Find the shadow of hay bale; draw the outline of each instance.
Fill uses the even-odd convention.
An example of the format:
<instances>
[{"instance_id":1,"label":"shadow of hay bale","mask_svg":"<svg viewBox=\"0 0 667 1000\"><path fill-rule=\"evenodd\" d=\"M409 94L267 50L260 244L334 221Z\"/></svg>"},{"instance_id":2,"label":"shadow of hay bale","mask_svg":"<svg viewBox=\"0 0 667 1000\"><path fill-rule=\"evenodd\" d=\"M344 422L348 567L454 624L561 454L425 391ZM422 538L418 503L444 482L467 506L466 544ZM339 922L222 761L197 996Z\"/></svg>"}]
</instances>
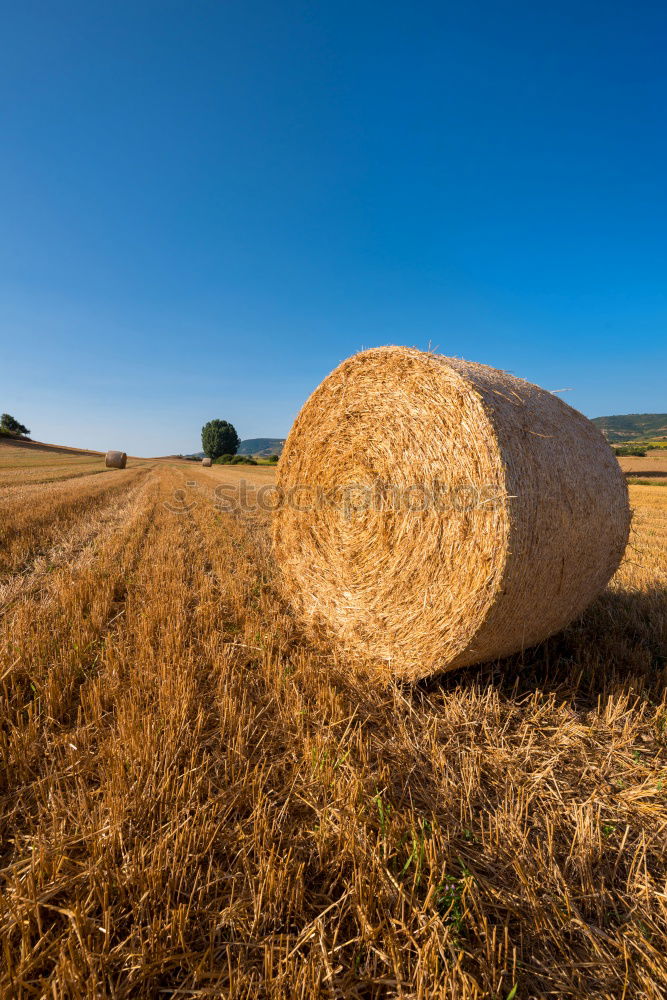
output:
<instances>
[{"instance_id":1,"label":"shadow of hay bale","mask_svg":"<svg viewBox=\"0 0 667 1000\"><path fill-rule=\"evenodd\" d=\"M504 697L519 697L533 691L556 694L583 708L601 697L632 693L660 701L667 684L667 585L644 590L616 588L606 590L576 622L537 646L507 658L493 661L419 683L418 689L425 692L450 692L465 685L496 688Z\"/></svg>"}]
</instances>

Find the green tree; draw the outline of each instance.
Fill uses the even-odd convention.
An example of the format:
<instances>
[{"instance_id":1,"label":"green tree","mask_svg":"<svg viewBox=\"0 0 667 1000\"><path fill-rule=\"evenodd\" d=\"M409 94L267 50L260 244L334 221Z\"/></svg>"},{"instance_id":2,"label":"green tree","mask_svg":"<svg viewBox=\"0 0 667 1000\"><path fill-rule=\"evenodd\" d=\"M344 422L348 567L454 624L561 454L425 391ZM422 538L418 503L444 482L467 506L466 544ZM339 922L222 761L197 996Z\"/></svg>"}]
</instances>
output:
<instances>
[{"instance_id":1,"label":"green tree","mask_svg":"<svg viewBox=\"0 0 667 1000\"><path fill-rule=\"evenodd\" d=\"M227 421L216 419L208 422L202 429L202 447L206 456L215 459L224 454L235 455L241 442L233 425Z\"/></svg>"},{"instance_id":2,"label":"green tree","mask_svg":"<svg viewBox=\"0 0 667 1000\"><path fill-rule=\"evenodd\" d=\"M30 434L30 430L8 413L3 413L0 417L0 428L11 433L23 436L27 436Z\"/></svg>"}]
</instances>

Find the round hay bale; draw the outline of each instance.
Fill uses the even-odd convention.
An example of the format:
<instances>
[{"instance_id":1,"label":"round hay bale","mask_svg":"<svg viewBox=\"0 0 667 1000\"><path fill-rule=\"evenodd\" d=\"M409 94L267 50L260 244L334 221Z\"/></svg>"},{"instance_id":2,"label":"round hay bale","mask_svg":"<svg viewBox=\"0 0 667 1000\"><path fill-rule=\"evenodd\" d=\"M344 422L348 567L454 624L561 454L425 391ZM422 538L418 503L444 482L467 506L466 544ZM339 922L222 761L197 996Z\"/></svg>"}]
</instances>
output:
<instances>
[{"instance_id":1,"label":"round hay bale","mask_svg":"<svg viewBox=\"0 0 667 1000\"><path fill-rule=\"evenodd\" d=\"M125 452L115 451L111 450L106 453L105 464L107 468L124 469L126 466L127 460L127 456Z\"/></svg>"},{"instance_id":2,"label":"round hay bale","mask_svg":"<svg viewBox=\"0 0 667 1000\"><path fill-rule=\"evenodd\" d=\"M535 644L569 624L601 592L619 565L627 542L630 520L627 487L616 458L600 432L588 419L550 392L487 366L397 346L363 351L344 362L323 381L303 406L284 446L277 474L278 497L273 525L274 547L287 595L311 635L323 638L364 661L380 663L388 675L408 680L509 655Z\"/></svg>"},{"instance_id":3,"label":"round hay bale","mask_svg":"<svg viewBox=\"0 0 667 1000\"><path fill-rule=\"evenodd\" d=\"M202 466L205 467L211 467L212 465L212 459L208 457L206 457L202 459Z\"/></svg>"}]
</instances>

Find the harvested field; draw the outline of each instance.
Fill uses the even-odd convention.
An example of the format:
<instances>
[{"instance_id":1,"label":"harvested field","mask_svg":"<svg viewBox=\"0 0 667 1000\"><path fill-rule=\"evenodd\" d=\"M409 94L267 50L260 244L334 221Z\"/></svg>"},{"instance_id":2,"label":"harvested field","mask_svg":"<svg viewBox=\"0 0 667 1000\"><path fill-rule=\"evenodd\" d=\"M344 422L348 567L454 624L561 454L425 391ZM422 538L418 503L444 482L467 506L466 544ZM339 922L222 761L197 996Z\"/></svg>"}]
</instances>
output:
<instances>
[{"instance_id":1,"label":"harvested field","mask_svg":"<svg viewBox=\"0 0 667 1000\"><path fill-rule=\"evenodd\" d=\"M634 456L623 456L618 459L621 466L627 477L648 478L660 481L667 481L667 450L649 450L645 457Z\"/></svg>"},{"instance_id":2,"label":"harvested field","mask_svg":"<svg viewBox=\"0 0 667 1000\"><path fill-rule=\"evenodd\" d=\"M667 490L658 486L632 486L633 530L625 560L605 594L569 629L524 654L409 687L374 688L360 682L333 650L308 644L280 595L270 548L269 511L252 511L258 488L274 482L274 469L128 460L127 470L97 473L84 456L48 454L50 465L16 468L4 445L0 450L1 509L0 734L0 996L15 998L187 997L514 1000L533 998L664 998L667 994ZM59 474L40 483L38 467Z\"/></svg>"}]
</instances>

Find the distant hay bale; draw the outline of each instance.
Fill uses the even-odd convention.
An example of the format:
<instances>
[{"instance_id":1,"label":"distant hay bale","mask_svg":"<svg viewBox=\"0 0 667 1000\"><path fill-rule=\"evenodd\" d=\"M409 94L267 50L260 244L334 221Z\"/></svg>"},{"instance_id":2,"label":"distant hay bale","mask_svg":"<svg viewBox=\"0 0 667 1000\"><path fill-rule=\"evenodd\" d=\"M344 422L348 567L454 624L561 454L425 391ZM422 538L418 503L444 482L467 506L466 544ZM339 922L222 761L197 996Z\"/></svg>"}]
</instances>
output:
<instances>
[{"instance_id":1,"label":"distant hay bale","mask_svg":"<svg viewBox=\"0 0 667 1000\"><path fill-rule=\"evenodd\" d=\"M202 466L205 467L210 467L212 464L212 459L208 457L204 457L202 461Z\"/></svg>"},{"instance_id":2,"label":"distant hay bale","mask_svg":"<svg viewBox=\"0 0 667 1000\"><path fill-rule=\"evenodd\" d=\"M115 451L111 450L106 453L105 464L107 468L124 469L126 466L127 460L127 456L125 452Z\"/></svg>"},{"instance_id":3,"label":"distant hay bale","mask_svg":"<svg viewBox=\"0 0 667 1000\"><path fill-rule=\"evenodd\" d=\"M284 446L277 474L278 500L274 520L274 547L287 595L311 635L322 637L361 659L381 664L388 675L408 680L509 655L541 641L566 626L601 592L619 565L628 539L630 516L626 483L614 454L594 424L555 395L525 381L486 366L397 346L365 351L345 361L321 383L302 408Z\"/></svg>"}]
</instances>

